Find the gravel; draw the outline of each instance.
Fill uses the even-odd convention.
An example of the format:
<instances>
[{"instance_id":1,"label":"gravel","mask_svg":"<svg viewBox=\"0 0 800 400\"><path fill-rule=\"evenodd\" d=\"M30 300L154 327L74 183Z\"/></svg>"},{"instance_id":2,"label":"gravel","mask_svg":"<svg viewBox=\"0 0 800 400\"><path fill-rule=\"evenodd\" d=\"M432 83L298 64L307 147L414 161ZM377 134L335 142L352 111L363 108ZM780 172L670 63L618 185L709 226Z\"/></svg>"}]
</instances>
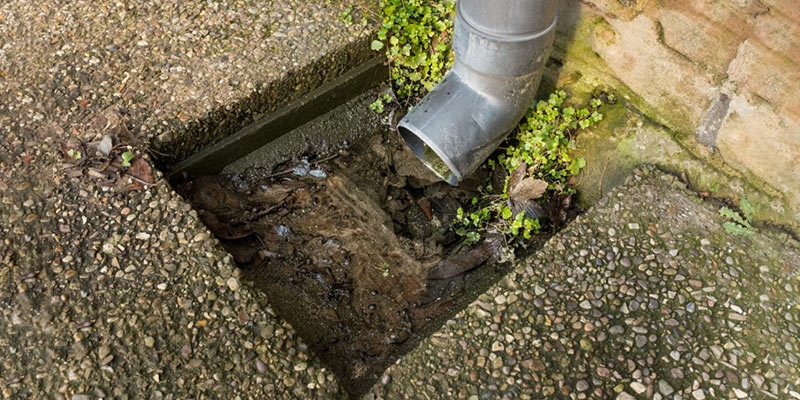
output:
<instances>
[{"instance_id":1,"label":"gravel","mask_svg":"<svg viewBox=\"0 0 800 400\"><path fill-rule=\"evenodd\" d=\"M151 148L163 166L235 130L255 118L290 101L373 54L367 49L375 26L347 25L338 17L347 8L343 1L313 2L302 0L252 2L243 0L194 2L80 0L67 2L11 0L0 2L0 169L0 362L2 398L86 399L91 398L169 399L186 398L330 398L342 393L332 374L315 360L290 328L265 305L265 299L242 284L231 260L181 198L170 189L156 170L156 185L145 191L123 192L97 185L97 180L81 168L70 168L60 144L98 141L101 153L108 150L105 135L132 143L136 154L155 164L144 152Z\"/></svg>"},{"instance_id":2,"label":"gravel","mask_svg":"<svg viewBox=\"0 0 800 400\"><path fill-rule=\"evenodd\" d=\"M677 179L648 167L637 170L627 184L607 194L607 200L588 211L546 244L539 253L519 262L516 269L443 327L436 335L436 346L430 338L385 373L393 378L389 384L373 387L372 398L436 398L445 394L450 398L537 398L558 396L576 399L605 398L627 399L790 398L800 388L800 334L800 308L795 293L800 287L800 251L797 241L784 233L760 229L756 235L745 239L725 233L717 208L692 194ZM492 313L484 312L480 304L488 304L499 295L520 299L512 304L495 304ZM432 376L453 369L461 373L452 379L436 380Z\"/></svg>"},{"instance_id":3,"label":"gravel","mask_svg":"<svg viewBox=\"0 0 800 400\"><path fill-rule=\"evenodd\" d=\"M253 3L245 0L194 2L41 1L8 0L0 4L0 268L0 342L3 398L75 399L102 398L329 398L342 395L333 375L309 355L307 347L265 304L265 299L242 284L232 262L191 210L163 181L146 191L124 193L97 186L86 173L66 168L60 142L100 141L110 133L154 152L163 166L227 135L257 117L284 104L367 56L373 29L341 23L342 2L290 1ZM373 391L373 398L511 398L552 397L635 399L633 381L646 386L643 395L689 398L800 398L798 245L791 237L763 230L747 240L725 234L716 208L702 202L671 178L646 168L547 244L539 255L521 261L513 272L387 372Z\"/></svg>"}]
</instances>

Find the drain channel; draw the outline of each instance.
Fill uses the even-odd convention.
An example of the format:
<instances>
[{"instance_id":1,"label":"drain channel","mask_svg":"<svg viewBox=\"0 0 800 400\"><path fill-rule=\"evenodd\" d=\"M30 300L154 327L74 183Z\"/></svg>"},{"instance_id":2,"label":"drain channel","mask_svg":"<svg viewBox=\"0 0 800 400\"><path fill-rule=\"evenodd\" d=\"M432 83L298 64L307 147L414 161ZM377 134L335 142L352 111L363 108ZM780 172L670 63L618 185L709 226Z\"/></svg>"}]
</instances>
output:
<instances>
[{"instance_id":1,"label":"drain channel","mask_svg":"<svg viewBox=\"0 0 800 400\"><path fill-rule=\"evenodd\" d=\"M244 157L256 150L317 117L330 111L370 89L379 85L388 79L388 69L383 62L383 58L378 57L357 67L331 82L324 84L319 88L266 117L249 125L237 133L191 156L174 166L166 175L169 180L184 173L192 176L203 176L216 174L233 161Z\"/></svg>"},{"instance_id":2,"label":"drain channel","mask_svg":"<svg viewBox=\"0 0 800 400\"><path fill-rule=\"evenodd\" d=\"M448 228L458 210L474 197L483 175L456 188L442 181L420 161L367 105L377 97L371 82L383 81L381 63L372 63L360 67L335 85L335 102L320 90L179 164L171 173L173 187L187 199L241 268L244 281L267 296L269 306L288 321L319 358L335 372L345 389L354 396L365 393L389 367L504 275L509 266L499 262L500 240L488 239L472 248Z\"/></svg>"}]
</instances>

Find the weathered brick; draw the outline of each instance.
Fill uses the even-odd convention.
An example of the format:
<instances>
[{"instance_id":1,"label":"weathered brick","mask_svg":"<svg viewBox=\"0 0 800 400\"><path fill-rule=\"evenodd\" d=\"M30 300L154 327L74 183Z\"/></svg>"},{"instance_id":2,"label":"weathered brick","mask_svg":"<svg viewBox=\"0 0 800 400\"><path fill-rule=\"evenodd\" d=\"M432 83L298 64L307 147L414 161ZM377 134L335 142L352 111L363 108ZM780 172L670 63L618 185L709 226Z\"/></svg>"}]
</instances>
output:
<instances>
[{"instance_id":1,"label":"weathered brick","mask_svg":"<svg viewBox=\"0 0 800 400\"><path fill-rule=\"evenodd\" d=\"M800 19L793 20L775 12L771 12L760 16L754 20L752 29L747 36L753 41L773 51L783 58L790 60L796 64L800 64Z\"/></svg>"},{"instance_id":2,"label":"weathered brick","mask_svg":"<svg viewBox=\"0 0 800 400\"><path fill-rule=\"evenodd\" d=\"M567 18L559 27L562 42L569 44L571 25L591 28L588 38L592 49L606 64L592 65L622 83L645 103L645 111L677 131L685 133L695 132L701 143L717 148L725 161L737 169L759 179L783 193L791 210L800 212L800 132L800 0L740 0L730 1L708 0L632 1L603 0L583 1L579 7L576 0L567 0Z\"/></svg>"},{"instance_id":3,"label":"weathered brick","mask_svg":"<svg viewBox=\"0 0 800 400\"><path fill-rule=\"evenodd\" d=\"M751 97L756 96L773 105L782 112L792 116L800 118L800 98L797 94L800 89L800 66L780 54L776 53L753 41L747 40L740 47L737 58L732 62L729 71L729 78L738 85L739 91Z\"/></svg>"},{"instance_id":4,"label":"weathered brick","mask_svg":"<svg viewBox=\"0 0 800 400\"><path fill-rule=\"evenodd\" d=\"M608 66L620 80L652 106L661 111L665 119L681 131L692 131L699 123L703 114L718 93L712 76L702 68L668 49L659 42L657 26L653 20L642 14L630 21L614 20L608 21L608 26L616 33L610 36L606 30L596 28L592 44L593 50L601 56Z\"/></svg>"},{"instance_id":5,"label":"weathered brick","mask_svg":"<svg viewBox=\"0 0 800 400\"><path fill-rule=\"evenodd\" d=\"M605 17L611 19L621 19L625 21L630 21L641 13L642 13L646 5L647 1L643 0L593 0L589 1L583 0L567 0L566 3L583 3L596 12L600 13Z\"/></svg>"},{"instance_id":6,"label":"weathered brick","mask_svg":"<svg viewBox=\"0 0 800 400\"><path fill-rule=\"evenodd\" d=\"M744 96L736 94L731 101L728 117L723 124L718 134L717 145L724 160L732 166L743 171L749 171L786 195L789 202L795 209L800 208L800 165L797 161L800 151L800 119L780 115L768 104L762 102L755 104Z\"/></svg>"},{"instance_id":7,"label":"weathered brick","mask_svg":"<svg viewBox=\"0 0 800 400\"><path fill-rule=\"evenodd\" d=\"M796 0L760 0L774 12L779 13L786 17L787 19L795 21L800 21L800 3Z\"/></svg>"},{"instance_id":8,"label":"weathered brick","mask_svg":"<svg viewBox=\"0 0 800 400\"><path fill-rule=\"evenodd\" d=\"M694 9L689 10L669 9L661 10L659 21L663 31L663 38L666 45L684 55L693 61L698 62L712 70L716 74L724 75L730 63L735 57L742 39L737 35L732 34L728 27L701 14L697 13Z\"/></svg>"}]
</instances>

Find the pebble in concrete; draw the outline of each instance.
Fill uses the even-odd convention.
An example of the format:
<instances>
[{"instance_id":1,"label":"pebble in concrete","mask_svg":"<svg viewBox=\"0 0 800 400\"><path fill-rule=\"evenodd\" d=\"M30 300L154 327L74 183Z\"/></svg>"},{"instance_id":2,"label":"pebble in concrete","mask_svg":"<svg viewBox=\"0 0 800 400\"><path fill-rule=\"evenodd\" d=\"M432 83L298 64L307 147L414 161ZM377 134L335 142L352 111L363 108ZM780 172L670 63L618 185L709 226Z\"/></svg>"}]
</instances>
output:
<instances>
[{"instance_id":1,"label":"pebble in concrete","mask_svg":"<svg viewBox=\"0 0 800 400\"><path fill-rule=\"evenodd\" d=\"M1 368L0 397L16 399L38 398L57 399L117 398L156 399L193 398L330 398L341 394L333 374L312 357L307 346L265 304L238 280L233 263L181 198L171 190L158 172L154 170L155 187L130 193L103 186L86 168L73 168L60 144L99 141L108 152L107 135L134 145L138 157L150 150L168 162L236 129L253 116L275 108L375 54L367 48L376 26L346 25L339 17L349 6L343 2L234 0L205 2L115 1L6 0L0 2L0 165L0 327ZM81 156L84 161L96 155L88 149Z\"/></svg>"},{"instance_id":2,"label":"pebble in concrete","mask_svg":"<svg viewBox=\"0 0 800 400\"><path fill-rule=\"evenodd\" d=\"M800 248L791 236L765 230L745 239L725 233L717 208L699 199L674 178L646 167L629 179L629 183L607 195L609 201L590 210L549 241L539 253L519 262L514 271L441 329L436 347L428 340L390 369L392 384L374 388L373 395L382 398L434 398L444 393L453 398L536 398L560 396L574 398L658 399L751 398L789 398L798 391L800 307L798 303ZM450 368L472 372L468 375L442 380L431 379L439 371L444 374ZM514 294L521 300L509 305L491 301L501 294L506 297ZM490 353L479 351L507 336L513 337ZM492 312L485 312L478 304L494 303ZM771 315L775 318L754 318L753 315ZM640 229L629 229L634 222Z\"/></svg>"}]
</instances>

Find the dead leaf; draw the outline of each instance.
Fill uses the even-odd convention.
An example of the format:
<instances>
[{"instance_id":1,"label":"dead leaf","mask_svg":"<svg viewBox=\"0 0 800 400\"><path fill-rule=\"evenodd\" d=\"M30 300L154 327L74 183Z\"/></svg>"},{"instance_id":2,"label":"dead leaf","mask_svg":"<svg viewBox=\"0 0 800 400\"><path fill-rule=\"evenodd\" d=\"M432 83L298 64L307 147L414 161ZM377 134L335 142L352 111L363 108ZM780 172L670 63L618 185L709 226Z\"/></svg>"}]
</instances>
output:
<instances>
[{"instance_id":1,"label":"dead leaf","mask_svg":"<svg viewBox=\"0 0 800 400\"><path fill-rule=\"evenodd\" d=\"M547 182L538 179L530 178L526 178L527 172L527 165L524 161L514 170L509 181L508 190L509 198L514 201L522 203L539 198L543 196L548 186Z\"/></svg>"},{"instance_id":2,"label":"dead leaf","mask_svg":"<svg viewBox=\"0 0 800 400\"><path fill-rule=\"evenodd\" d=\"M516 217L520 212L524 212L526 217L536 219L546 217L547 215L544 209L534 200L530 200L523 202L512 200L509 196L508 204L513 216Z\"/></svg>"},{"instance_id":3,"label":"dead leaf","mask_svg":"<svg viewBox=\"0 0 800 400\"><path fill-rule=\"evenodd\" d=\"M527 172L527 163L523 162L513 171L509 180L508 185L508 191L511 192L524 178Z\"/></svg>"},{"instance_id":4,"label":"dead leaf","mask_svg":"<svg viewBox=\"0 0 800 400\"><path fill-rule=\"evenodd\" d=\"M543 196L548 186L548 183L542 180L531 178L527 178L523 180L509 191L509 196L513 198L516 201L524 202L537 199Z\"/></svg>"},{"instance_id":5,"label":"dead leaf","mask_svg":"<svg viewBox=\"0 0 800 400\"><path fill-rule=\"evenodd\" d=\"M547 188L548 184L544 181L532 178L524 178L527 174L527 164L523 162L514 170L509 181L508 188L508 204L514 217L520 212L524 212L526 217L531 218L540 218L545 216L545 212L539 204L533 201L542 197Z\"/></svg>"},{"instance_id":6,"label":"dead leaf","mask_svg":"<svg viewBox=\"0 0 800 400\"><path fill-rule=\"evenodd\" d=\"M425 197L421 197L418 201L417 199L417 204L424 213L428 221L432 221L433 215L430 201Z\"/></svg>"},{"instance_id":7,"label":"dead leaf","mask_svg":"<svg viewBox=\"0 0 800 400\"><path fill-rule=\"evenodd\" d=\"M492 259L497 259L499 255L498 250L502 240L495 236L490 236L473 248L467 252L449 256L440 262L436 267L429 271L428 280L434 280L449 279L467 272L474 269Z\"/></svg>"},{"instance_id":8,"label":"dead leaf","mask_svg":"<svg viewBox=\"0 0 800 400\"><path fill-rule=\"evenodd\" d=\"M110 153L113 146L112 140L107 134L98 142L94 143L96 148L102 155L107 157Z\"/></svg>"},{"instance_id":9,"label":"dead leaf","mask_svg":"<svg viewBox=\"0 0 800 400\"><path fill-rule=\"evenodd\" d=\"M137 158L132 161L126 173L135 179L127 186L127 190L143 190L153 184L152 168L146 161L141 158Z\"/></svg>"},{"instance_id":10,"label":"dead leaf","mask_svg":"<svg viewBox=\"0 0 800 400\"><path fill-rule=\"evenodd\" d=\"M553 195L549 200L547 204L547 214L548 218L554 226L557 229L566 221L569 209L572 204L572 195L563 193L561 194Z\"/></svg>"},{"instance_id":11,"label":"dead leaf","mask_svg":"<svg viewBox=\"0 0 800 400\"><path fill-rule=\"evenodd\" d=\"M240 194L234 189L232 184L229 179L223 176L206 176L200 177L187 184L180 190L186 194L188 200L197 208L211 211L215 214L220 214L228 218L230 217L229 213L239 213L248 208L243 201Z\"/></svg>"},{"instance_id":12,"label":"dead leaf","mask_svg":"<svg viewBox=\"0 0 800 400\"><path fill-rule=\"evenodd\" d=\"M67 171L66 175L71 178L83 177L84 173L83 169L79 168L74 168L67 170Z\"/></svg>"},{"instance_id":13,"label":"dead leaf","mask_svg":"<svg viewBox=\"0 0 800 400\"><path fill-rule=\"evenodd\" d=\"M495 194L502 194L505 186L505 182L508 176L507 170L503 167L504 166L497 164L494 169L492 179L492 188Z\"/></svg>"},{"instance_id":14,"label":"dead leaf","mask_svg":"<svg viewBox=\"0 0 800 400\"><path fill-rule=\"evenodd\" d=\"M89 168L88 171L89 176L99 179L108 179L108 176L100 171L94 168Z\"/></svg>"}]
</instances>

